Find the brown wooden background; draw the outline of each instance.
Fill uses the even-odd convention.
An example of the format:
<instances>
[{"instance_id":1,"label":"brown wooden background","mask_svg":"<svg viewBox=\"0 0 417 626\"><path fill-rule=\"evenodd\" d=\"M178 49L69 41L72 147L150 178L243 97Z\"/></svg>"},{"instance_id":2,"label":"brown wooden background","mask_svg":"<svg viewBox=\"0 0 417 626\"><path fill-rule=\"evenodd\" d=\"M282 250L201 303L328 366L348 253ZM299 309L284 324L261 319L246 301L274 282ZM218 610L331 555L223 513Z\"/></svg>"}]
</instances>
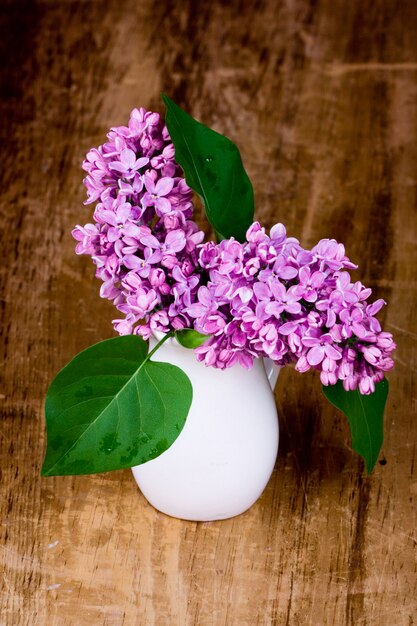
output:
<instances>
[{"instance_id":1,"label":"brown wooden background","mask_svg":"<svg viewBox=\"0 0 417 626\"><path fill-rule=\"evenodd\" d=\"M1 496L0 501L0 625L51 626L273 626L410 626L417 623L416 568L416 369L417 42L417 3L413 0L271 0L247 1L152 0L2 0L0 15L1 160L0 165L2 318L0 407ZM128 471L88 477L41 479L39 473L45 446L43 400L49 380L77 351L111 335L112 306L100 300L91 262L75 256L70 232L74 224L90 221L90 208L83 207L81 160L88 147L101 143L110 125L125 123L133 106L161 109L158 93L163 89L197 117L237 141L255 189L258 217L268 227L280 219L307 246L326 236L344 241L350 257L361 265L357 276L390 302L382 317L398 344L385 425L387 433L380 461L371 477L366 477L361 460L350 451L347 424L322 398L318 377L284 371L275 392L281 420L281 447L276 469L263 497L249 512L232 520L215 523L184 522L161 515L144 502Z\"/></svg>"}]
</instances>

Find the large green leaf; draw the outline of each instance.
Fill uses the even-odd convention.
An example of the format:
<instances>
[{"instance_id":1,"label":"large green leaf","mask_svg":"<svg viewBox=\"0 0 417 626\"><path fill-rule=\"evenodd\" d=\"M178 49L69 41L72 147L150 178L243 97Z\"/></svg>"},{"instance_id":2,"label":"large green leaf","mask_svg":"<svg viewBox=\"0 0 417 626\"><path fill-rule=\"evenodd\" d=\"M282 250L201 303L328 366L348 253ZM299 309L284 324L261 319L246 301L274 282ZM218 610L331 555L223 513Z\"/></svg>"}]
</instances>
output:
<instances>
[{"instance_id":1,"label":"large green leaf","mask_svg":"<svg viewBox=\"0 0 417 626\"><path fill-rule=\"evenodd\" d=\"M138 336L124 336L110 339L92 346L79 354L59 372L48 390L45 407L47 430L47 449L42 471L43 476L95 473L131 467L157 457L171 446L183 428L192 400L192 386L186 374L176 366L149 360L146 343Z\"/></svg>"},{"instance_id":2,"label":"large green leaf","mask_svg":"<svg viewBox=\"0 0 417 626\"><path fill-rule=\"evenodd\" d=\"M183 168L188 185L201 196L204 203L207 217L220 239L234 237L243 243L247 229L253 223L254 210L254 197L252 185L242 163L239 151L236 145L226 137L198 122L184 111L163 93L162 97L167 109L166 124L175 148L175 159Z\"/></svg>"},{"instance_id":3,"label":"large green leaf","mask_svg":"<svg viewBox=\"0 0 417 626\"><path fill-rule=\"evenodd\" d=\"M361 455L365 461L367 472L371 472L377 460L383 440L383 415L389 388L388 381L384 379L375 385L375 393L368 395L362 395L358 390L352 391L345 391L340 381L335 385L323 386L323 392L327 399L347 416L350 426L353 449Z\"/></svg>"}]
</instances>

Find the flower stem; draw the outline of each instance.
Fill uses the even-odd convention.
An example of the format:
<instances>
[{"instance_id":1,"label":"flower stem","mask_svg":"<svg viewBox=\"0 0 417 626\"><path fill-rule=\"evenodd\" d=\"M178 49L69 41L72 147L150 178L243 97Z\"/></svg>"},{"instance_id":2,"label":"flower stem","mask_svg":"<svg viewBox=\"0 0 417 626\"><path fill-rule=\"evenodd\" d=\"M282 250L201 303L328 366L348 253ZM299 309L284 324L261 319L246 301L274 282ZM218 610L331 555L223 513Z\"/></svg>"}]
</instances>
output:
<instances>
[{"instance_id":1,"label":"flower stem","mask_svg":"<svg viewBox=\"0 0 417 626\"><path fill-rule=\"evenodd\" d=\"M149 360L154 353L160 348L165 341L171 337L174 336L174 331L169 331L157 344L148 354L145 360L145 362Z\"/></svg>"}]
</instances>

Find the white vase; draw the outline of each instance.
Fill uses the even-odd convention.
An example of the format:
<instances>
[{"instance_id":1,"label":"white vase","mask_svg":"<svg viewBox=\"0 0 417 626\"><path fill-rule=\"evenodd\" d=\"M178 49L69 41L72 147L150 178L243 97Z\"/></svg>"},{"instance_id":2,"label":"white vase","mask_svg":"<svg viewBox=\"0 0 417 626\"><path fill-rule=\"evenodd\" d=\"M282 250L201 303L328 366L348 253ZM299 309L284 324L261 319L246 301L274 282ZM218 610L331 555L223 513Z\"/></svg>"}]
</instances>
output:
<instances>
[{"instance_id":1,"label":"white vase","mask_svg":"<svg viewBox=\"0 0 417 626\"><path fill-rule=\"evenodd\" d=\"M279 370L270 360L257 359L251 371L245 370L238 364L225 370L208 367L197 361L194 351L182 347L173 339L168 339L154 355L152 360L170 363L179 366L188 376L193 386L193 401L183 429L171 448L155 459L132 468L133 475L144 496L158 510L171 516L188 520L207 521L229 518L238 515L252 506L262 493L273 471L278 449L279 429L273 390ZM156 342L151 340L150 350Z\"/></svg>"}]
</instances>

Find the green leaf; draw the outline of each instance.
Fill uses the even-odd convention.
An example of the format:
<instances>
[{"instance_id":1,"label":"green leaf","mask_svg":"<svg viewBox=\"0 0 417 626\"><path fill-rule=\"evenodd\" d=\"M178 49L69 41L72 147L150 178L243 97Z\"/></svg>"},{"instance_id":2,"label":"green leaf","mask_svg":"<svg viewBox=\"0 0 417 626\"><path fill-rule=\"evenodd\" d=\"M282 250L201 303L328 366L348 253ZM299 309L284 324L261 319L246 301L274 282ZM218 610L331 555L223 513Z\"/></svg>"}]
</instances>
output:
<instances>
[{"instance_id":1,"label":"green leaf","mask_svg":"<svg viewBox=\"0 0 417 626\"><path fill-rule=\"evenodd\" d=\"M241 242L245 241L246 231L253 222L254 212L254 197L252 185L244 168L238 148L232 141L197 121L184 111L167 96L162 93L162 97L167 109L166 124L175 148L175 159L183 168L188 185L201 196L205 206L207 218L221 239L234 237Z\"/></svg>"},{"instance_id":2,"label":"green leaf","mask_svg":"<svg viewBox=\"0 0 417 626\"><path fill-rule=\"evenodd\" d=\"M178 341L183 347L191 349L197 348L201 345L211 337L211 335L205 335L198 332L192 329L183 329L175 332L175 336Z\"/></svg>"},{"instance_id":3,"label":"green leaf","mask_svg":"<svg viewBox=\"0 0 417 626\"><path fill-rule=\"evenodd\" d=\"M336 385L323 386L323 392L327 399L347 416L350 426L353 449L364 458L368 474L371 472L377 460L383 440L383 416L389 388L388 381L384 379L375 385L375 393L368 395L362 395L358 390L352 391L345 391L340 380Z\"/></svg>"},{"instance_id":4,"label":"green leaf","mask_svg":"<svg viewBox=\"0 0 417 626\"><path fill-rule=\"evenodd\" d=\"M150 361L147 352L147 344L139 337L130 335L110 339L96 344L77 355L70 363L59 372L48 390L45 407L47 431L47 449L42 471L43 476L97 473L131 467L145 462L158 456L170 447L182 430L192 401L192 386L186 374L179 368L171 364Z\"/></svg>"}]
</instances>

